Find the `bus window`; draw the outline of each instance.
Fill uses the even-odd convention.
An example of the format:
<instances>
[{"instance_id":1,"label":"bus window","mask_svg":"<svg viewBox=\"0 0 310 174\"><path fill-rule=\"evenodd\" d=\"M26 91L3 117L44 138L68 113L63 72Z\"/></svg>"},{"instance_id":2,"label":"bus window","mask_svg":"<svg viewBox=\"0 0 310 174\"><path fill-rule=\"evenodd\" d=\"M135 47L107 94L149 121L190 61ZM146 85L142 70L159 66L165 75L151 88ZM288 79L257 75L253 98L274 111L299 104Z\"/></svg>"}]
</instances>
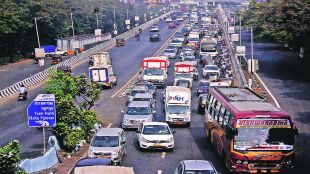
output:
<instances>
[{"instance_id":1,"label":"bus window","mask_svg":"<svg viewBox=\"0 0 310 174\"><path fill-rule=\"evenodd\" d=\"M231 113L229 119L228 123L232 126L233 126L234 122L234 115L232 114Z\"/></svg>"},{"instance_id":2,"label":"bus window","mask_svg":"<svg viewBox=\"0 0 310 174\"><path fill-rule=\"evenodd\" d=\"M222 125L225 111L226 110L224 106L222 106L219 113L218 117L218 121L219 125L223 126Z\"/></svg>"},{"instance_id":3,"label":"bus window","mask_svg":"<svg viewBox=\"0 0 310 174\"><path fill-rule=\"evenodd\" d=\"M209 106L208 111L211 115L213 111L214 100L214 97L212 96L211 95L209 102L210 100L209 104L210 102Z\"/></svg>"},{"instance_id":4,"label":"bus window","mask_svg":"<svg viewBox=\"0 0 310 174\"><path fill-rule=\"evenodd\" d=\"M213 115L212 115L214 119L218 121L218 119L217 118L220 111L221 104L217 101L216 100L214 107L215 105L214 110L214 111Z\"/></svg>"},{"instance_id":5,"label":"bus window","mask_svg":"<svg viewBox=\"0 0 310 174\"><path fill-rule=\"evenodd\" d=\"M206 107L204 108L208 108L211 101L210 102L211 94L209 92L207 99Z\"/></svg>"},{"instance_id":6,"label":"bus window","mask_svg":"<svg viewBox=\"0 0 310 174\"><path fill-rule=\"evenodd\" d=\"M227 109L224 115L224 119L223 124L224 127L228 124L230 113Z\"/></svg>"}]
</instances>

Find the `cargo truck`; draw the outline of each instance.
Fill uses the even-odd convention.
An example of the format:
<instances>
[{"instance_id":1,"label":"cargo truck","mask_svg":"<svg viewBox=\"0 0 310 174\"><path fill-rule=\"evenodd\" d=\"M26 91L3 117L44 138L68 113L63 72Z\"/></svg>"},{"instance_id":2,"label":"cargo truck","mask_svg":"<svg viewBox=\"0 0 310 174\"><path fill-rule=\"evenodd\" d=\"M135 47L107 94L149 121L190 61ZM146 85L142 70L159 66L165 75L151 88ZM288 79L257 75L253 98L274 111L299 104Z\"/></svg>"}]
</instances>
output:
<instances>
[{"instance_id":1,"label":"cargo truck","mask_svg":"<svg viewBox=\"0 0 310 174\"><path fill-rule=\"evenodd\" d=\"M110 57L109 52L99 52L96 54L92 55L92 56L89 60L89 66L93 66L108 65L112 65L112 61Z\"/></svg>"},{"instance_id":2,"label":"cargo truck","mask_svg":"<svg viewBox=\"0 0 310 174\"><path fill-rule=\"evenodd\" d=\"M102 85L102 87L107 87L111 88L116 85L117 85L117 80L115 75L113 71L112 65L102 65L104 64L96 66L89 67L89 76L91 80L91 81L96 82Z\"/></svg>"},{"instance_id":3,"label":"cargo truck","mask_svg":"<svg viewBox=\"0 0 310 174\"><path fill-rule=\"evenodd\" d=\"M157 57L148 57L143 59L141 64L142 68L141 74L142 76L142 80L148 81L153 83L154 85L158 86L165 87L167 79L167 70L169 63L169 61L167 57L163 56L159 56Z\"/></svg>"}]
</instances>

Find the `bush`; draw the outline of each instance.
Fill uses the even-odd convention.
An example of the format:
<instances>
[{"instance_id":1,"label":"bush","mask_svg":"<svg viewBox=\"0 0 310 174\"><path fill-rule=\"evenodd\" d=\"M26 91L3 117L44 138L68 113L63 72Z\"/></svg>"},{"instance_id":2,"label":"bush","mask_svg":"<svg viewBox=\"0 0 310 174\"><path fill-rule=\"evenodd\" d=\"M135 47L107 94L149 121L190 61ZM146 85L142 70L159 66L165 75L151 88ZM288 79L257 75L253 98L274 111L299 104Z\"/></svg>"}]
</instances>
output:
<instances>
[{"instance_id":1,"label":"bush","mask_svg":"<svg viewBox=\"0 0 310 174\"><path fill-rule=\"evenodd\" d=\"M15 173L25 173L19 169L17 165L20 161L20 151L21 147L20 143L16 140L12 141L2 147L0 147L0 173L12 174Z\"/></svg>"}]
</instances>

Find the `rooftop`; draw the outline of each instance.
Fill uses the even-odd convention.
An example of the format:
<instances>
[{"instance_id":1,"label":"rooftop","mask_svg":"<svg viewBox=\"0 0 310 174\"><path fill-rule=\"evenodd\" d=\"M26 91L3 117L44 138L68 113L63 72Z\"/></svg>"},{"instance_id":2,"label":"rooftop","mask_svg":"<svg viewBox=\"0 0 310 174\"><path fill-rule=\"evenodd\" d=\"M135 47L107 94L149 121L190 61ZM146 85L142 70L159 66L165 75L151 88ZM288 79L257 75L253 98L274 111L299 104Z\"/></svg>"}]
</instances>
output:
<instances>
[{"instance_id":1,"label":"rooftop","mask_svg":"<svg viewBox=\"0 0 310 174\"><path fill-rule=\"evenodd\" d=\"M215 89L222 94L228 101L233 102L251 101L255 101L260 102L266 101L262 97L250 90L245 88L239 88L223 87L219 87Z\"/></svg>"},{"instance_id":2,"label":"rooftop","mask_svg":"<svg viewBox=\"0 0 310 174\"><path fill-rule=\"evenodd\" d=\"M120 128L101 128L96 134L96 136L118 136L119 134L120 131L121 133L122 129Z\"/></svg>"}]
</instances>

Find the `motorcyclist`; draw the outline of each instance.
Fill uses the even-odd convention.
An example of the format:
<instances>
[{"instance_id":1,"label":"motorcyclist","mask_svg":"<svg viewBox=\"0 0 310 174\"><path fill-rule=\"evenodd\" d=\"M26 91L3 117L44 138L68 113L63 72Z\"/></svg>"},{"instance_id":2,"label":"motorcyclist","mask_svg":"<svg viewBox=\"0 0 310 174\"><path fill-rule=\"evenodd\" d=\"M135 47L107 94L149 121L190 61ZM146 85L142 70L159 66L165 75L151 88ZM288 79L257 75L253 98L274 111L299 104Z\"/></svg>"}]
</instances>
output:
<instances>
[{"instance_id":1,"label":"motorcyclist","mask_svg":"<svg viewBox=\"0 0 310 174\"><path fill-rule=\"evenodd\" d=\"M19 88L19 92L20 94L24 94L26 97L28 93L27 92L27 88L23 85L25 84L21 84L21 86Z\"/></svg>"},{"instance_id":2,"label":"motorcyclist","mask_svg":"<svg viewBox=\"0 0 310 174\"><path fill-rule=\"evenodd\" d=\"M136 32L135 35L136 39L139 40L140 36L139 32Z\"/></svg>"},{"instance_id":3,"label":"motorcyclist","mask_svg":"<svg viewBox=\"0 0 310 174\"><path fill-rule=\"evenodd\" d=\"M139 28L139 34L142 34L142 30L143 29Z\"/></svg>"}]
</instances>

